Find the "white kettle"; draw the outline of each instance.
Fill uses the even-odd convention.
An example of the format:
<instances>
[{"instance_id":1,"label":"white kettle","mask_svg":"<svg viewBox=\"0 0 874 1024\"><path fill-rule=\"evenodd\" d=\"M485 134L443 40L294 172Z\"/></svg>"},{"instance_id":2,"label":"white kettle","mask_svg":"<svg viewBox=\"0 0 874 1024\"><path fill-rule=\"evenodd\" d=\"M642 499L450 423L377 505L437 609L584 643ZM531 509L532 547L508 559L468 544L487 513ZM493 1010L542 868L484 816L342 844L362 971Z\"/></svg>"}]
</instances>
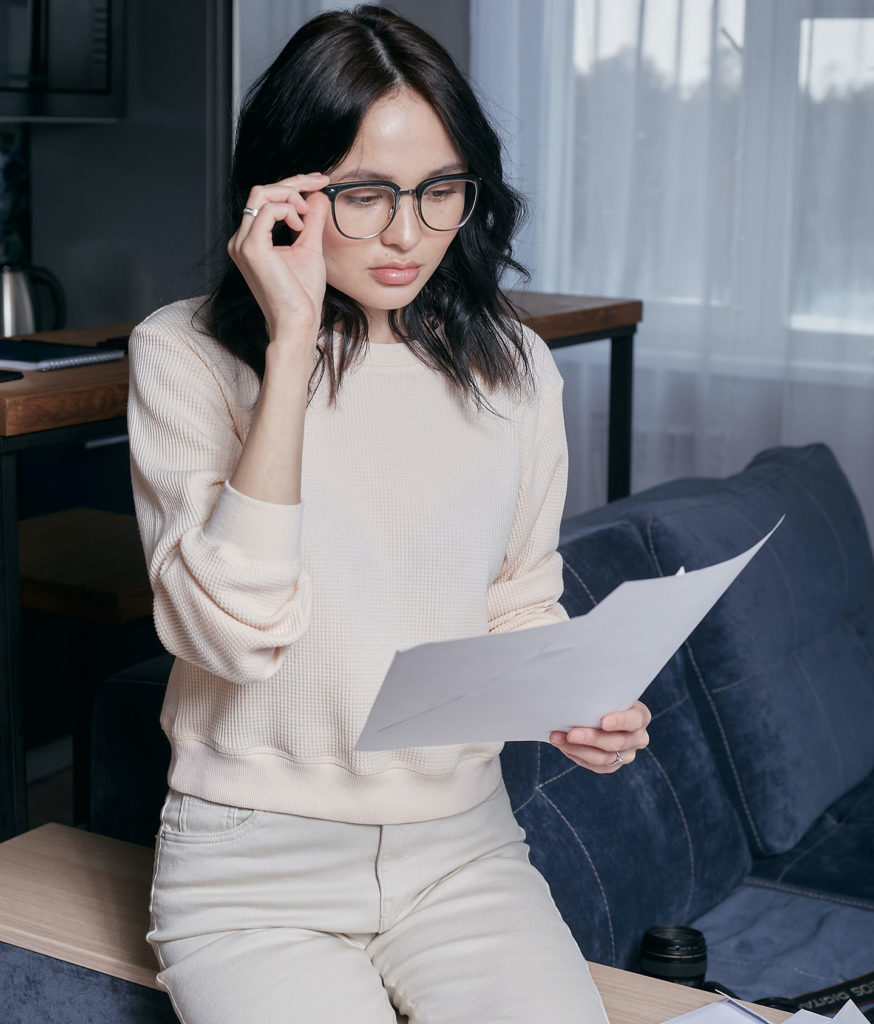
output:
<instances>
[{"instance_id":1,"label":"white kettle","mask_svg":"<svg viewBox=\"0 0 874 1024\"><path fill-rule=\"evenodd\" d=\"M28 334L41 330L53 330L62 327L65 319L65 301L62 287L56 277L45 268L24 266L4 265L0 271L0 337ZM50 312L46 310L45 296L50 307Z\"/></svg>"}]
</instances>

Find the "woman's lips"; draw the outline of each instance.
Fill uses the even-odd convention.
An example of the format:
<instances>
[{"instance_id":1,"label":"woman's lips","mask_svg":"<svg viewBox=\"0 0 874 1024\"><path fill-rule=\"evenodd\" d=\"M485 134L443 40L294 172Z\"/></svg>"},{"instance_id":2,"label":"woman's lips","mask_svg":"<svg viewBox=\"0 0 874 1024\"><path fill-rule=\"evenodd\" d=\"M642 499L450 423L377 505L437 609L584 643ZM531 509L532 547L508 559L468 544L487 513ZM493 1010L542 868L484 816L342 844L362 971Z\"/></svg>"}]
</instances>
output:
<instances>
[{"instance_id":1,"label":"woman's lips","mask_svg":"<svg viewBox=\"0 0 874 1024\"><path fill-rule=\"evenodd\" d=\"M389 285L406 285L415 281L419 275L421 265L415 264L389 264L381 266L368 268L370 273L381 283Z\"/></svg>"}]
</instances>

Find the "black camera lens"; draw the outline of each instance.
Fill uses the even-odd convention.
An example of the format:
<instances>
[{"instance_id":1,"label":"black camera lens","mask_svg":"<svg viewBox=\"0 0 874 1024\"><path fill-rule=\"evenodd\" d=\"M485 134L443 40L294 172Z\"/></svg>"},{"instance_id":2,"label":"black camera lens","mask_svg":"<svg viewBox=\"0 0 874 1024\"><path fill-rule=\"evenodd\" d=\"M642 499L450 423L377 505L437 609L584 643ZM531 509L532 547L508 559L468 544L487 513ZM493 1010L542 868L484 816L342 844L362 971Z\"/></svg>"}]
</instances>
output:
<instances>
[{"instance_id":1,"label":"black camera lens","mask_svg":"<svg viewBox=\"0 0 874 1024\"><path fill-rule=\"evenodd\" d=\"M693 987L702 987L707 967L706 941L703 934L697 929L679 926L658 926L647 929L642 940L640 956L640 970L642 974Z\"/></svg>"}]
</instances>

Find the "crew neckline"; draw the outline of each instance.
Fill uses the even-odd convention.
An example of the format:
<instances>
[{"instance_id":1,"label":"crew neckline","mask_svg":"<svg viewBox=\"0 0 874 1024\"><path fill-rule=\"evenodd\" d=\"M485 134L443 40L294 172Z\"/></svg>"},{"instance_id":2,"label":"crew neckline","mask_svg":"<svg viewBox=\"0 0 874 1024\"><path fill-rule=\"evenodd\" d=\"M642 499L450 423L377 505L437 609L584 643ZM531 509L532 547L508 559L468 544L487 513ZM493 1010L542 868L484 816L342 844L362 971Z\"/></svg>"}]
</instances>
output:
<instances>
[{"instance_id":1,"label":"crew neckline","mask_svg":"<svg viewBox=\"0 0 874 1024\"><path fill-rule=\"evenodd\" d=\"M368 343L364 357L364 365L380 367L385 366L425 366L412 350L404 342L386 343Z\"/></svg>"}]
</instances>

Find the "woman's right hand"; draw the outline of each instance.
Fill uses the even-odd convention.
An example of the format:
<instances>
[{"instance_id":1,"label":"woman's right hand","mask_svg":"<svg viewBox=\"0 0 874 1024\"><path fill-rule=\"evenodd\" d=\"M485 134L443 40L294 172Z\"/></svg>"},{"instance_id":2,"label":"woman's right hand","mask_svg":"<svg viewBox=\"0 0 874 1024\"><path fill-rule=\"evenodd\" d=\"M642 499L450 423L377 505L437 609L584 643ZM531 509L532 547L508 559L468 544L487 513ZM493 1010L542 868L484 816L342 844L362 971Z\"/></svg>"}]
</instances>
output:
<instances>
[{"instance_id":1,"label":"woman's right hand","mask_svg":"<svg viewBox=\"0 0 874 1024\"><path fill-rule=\"evenodd\" d=\"M282 335L312 346L320 324L326 281L325 263L322 253L322 236L330 205L328 197L317 191L329 183L327 174L294 175L271 185L255 186L249 193L246 206L258 211L257 215L243 214L240 225L228 243L228 254L240 270L264 315L271 341ZM284 222L299 235L291 246L273 246L272 235L273 225Z\"/></svg>"}]
</instances>

